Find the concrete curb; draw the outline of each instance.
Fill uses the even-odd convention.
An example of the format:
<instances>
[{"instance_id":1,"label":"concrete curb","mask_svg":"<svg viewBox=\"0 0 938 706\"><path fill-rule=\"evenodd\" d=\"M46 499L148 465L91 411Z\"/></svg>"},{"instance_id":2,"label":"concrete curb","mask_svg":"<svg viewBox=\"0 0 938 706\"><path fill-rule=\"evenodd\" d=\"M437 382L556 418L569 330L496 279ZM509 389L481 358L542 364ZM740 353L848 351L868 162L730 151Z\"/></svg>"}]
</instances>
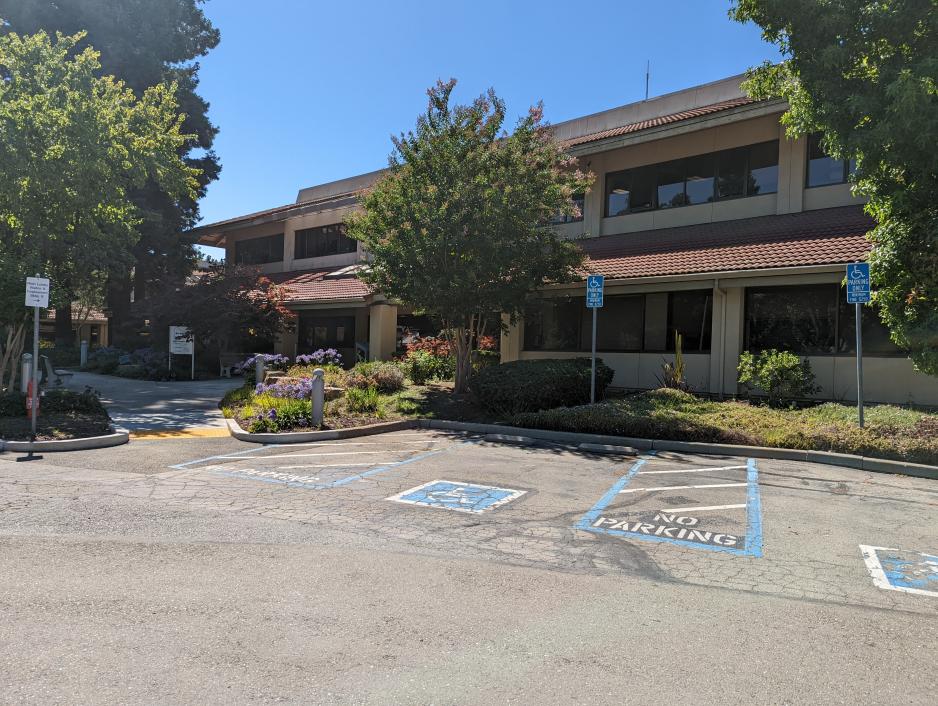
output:
<instances>
[{"instance_id":1,"label":"concrete curb","mask_svg":"<svg viewBox=\"0 0 938 706\"><path fill-rule=\"evenodd\" d=\"M502 425L429 419L396 421L338 430L302 432L282 434L273 433L253 434L246 432L232 419L227 419L231 436L247 442L284 444L323 441L363 436L416 428L457 431L485 435L486 442L528 445L537 441L543 441L576 445L584 452L633 455L642 451L669 451L712 455L739 456L818 463L880 473L901 474L938 480L938 467L927 465L831 452L711 443L648 439L512 427Z\"/></svg>"},{"instance_id":2,"label":"concrete curb","mask_svg":"<svg viewBox=\"0 0 938 706\"><path fill-rule=\"evenodd\" d=\"M104 448L116 446L128 443L129 439L129 432L125 430L116 430L111 426L112 433L101 436L62 440L51 440L31 442L25 441L0 441L0 451L27 452L31 450L35 452L61 452Z\"/></svg>"},{"instance_id":3,"label":"concrete curb","mask_svg":"<svg viewBox=\"0 0 938 706\"><path fill-rule=\"evenodd\" d=\"M403 420L380 423L372 425L342 429L284 433L251 433L246 431L233 419L226 419L230 434L235 438L246 442L264 444L283 444L304 443L349 438L417 428L419 424L419 420Z\"/></svg>"}]
</instances>

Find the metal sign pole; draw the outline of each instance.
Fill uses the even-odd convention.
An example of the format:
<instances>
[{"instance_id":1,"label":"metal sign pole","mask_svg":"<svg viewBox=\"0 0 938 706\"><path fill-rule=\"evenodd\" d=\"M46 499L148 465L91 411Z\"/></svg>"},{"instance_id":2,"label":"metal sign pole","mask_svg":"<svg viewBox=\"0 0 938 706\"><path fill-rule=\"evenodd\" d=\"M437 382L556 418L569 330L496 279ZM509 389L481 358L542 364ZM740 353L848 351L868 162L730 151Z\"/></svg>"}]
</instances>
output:
<instances>
[{"instance_id":1,"label":"metal sign pole","mask_svg":"<svg viewBox=\"0 0 938 706\"><path fill-rule=\"evenodd\" d=\"M596 360L597 323L597 309L595 306L592 310L592 334L591 357L591 377L590 400L591 404L595 403Z\"/></svg>"},{"instance_id":2,"label":"metal sign pole","mask_svg":"<svg viewBox=\"0 0 938 706\"><path fill-rule=\"evenodd\" d=\"M39 412L38 404L40 372L39 349L39 329L40 309L37 305L34 309L33 353L33 373L31 422L31 440L35 443L37 432L37 420Z\"/></svg>"},{"instance_id":3,"label":"metal sign pole","mask_svg":"<svg viewBox=\"0 0 938 706\"><path fill-rule=\"evenodd\" d=\"M856 312L856 341L857 363L858 414L858 420L860 429L864 427L864 403L863 380L862 351L862 330L861 303L855 304Z\"/></svg>"}]
</instances>

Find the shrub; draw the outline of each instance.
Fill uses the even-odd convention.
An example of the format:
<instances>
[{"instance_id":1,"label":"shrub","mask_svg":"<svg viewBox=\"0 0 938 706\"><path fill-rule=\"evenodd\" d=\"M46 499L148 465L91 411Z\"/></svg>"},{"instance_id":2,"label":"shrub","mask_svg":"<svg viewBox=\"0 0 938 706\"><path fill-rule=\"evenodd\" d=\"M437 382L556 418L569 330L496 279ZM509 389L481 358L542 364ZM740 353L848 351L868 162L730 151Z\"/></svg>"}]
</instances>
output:
<instances>
[{"instance_id":1,"label":"shrub","mask_svg":"<svg viewBox=\"0 0 938 706\"><path fill-rule=\"evenodd\" d=\"M588 403L590 398L591 363L589 358L549 359L515 361L481 369L472 380L471 389L480 405L490 412L500 415L507 415L564 406L570 406ZM613 377L613 370L597 359L596 374L596 395L599 400Z\"/></svg>"},{"instance_id":2,"label":"shrub","mask_svg":"<svg viewBox=\"0 0 938 706\"><path fill-rule=\"evenodd\" d=\"M664 362L662 366L662 374L659 380L663 388L682 390L686 390L687 386L685 374L685 365L682 352L682 337L680 333L675 330L675 354L673 363L668 362Z\"/></svg>"},{"instance_id":3,"label":"shrub","mask_svg":"<svg viewBox=\"0 0 938 706\"><path fill-rule=\"evenodd\" d=\"M342 361L342 356L337 350L333 348L327 349L319 349L310 354L302 354L297 356L295 360L296 364L305 366L312 365L317 367L321 367L327 365L341 365Z\"/></svg>"},{"instance_id":4,"label":"shrub","mask_svg":"<svg viewBox=\"0 0 938 706\"><path fill-rule=\"evenodd\" d=\"M8 391L0 396L0 417L17 417L26 415L25 399L25 395L15 391Z\"/></svg>"},{"instance_id":5,"label":"shrub","mask_svg":"<svg viewBox=\"0 0 938 706\"><path fill-rule=\"evenodd\" d=\"M374 386L380 393L389 394L400 391L404 388L405 376L399 365L391 362L375 361L373 362L359 363L348 373L347 383L350 388L357 388L364 389Z\"/></svg>"},{"instance_id":6,"label":"shrub","mask_svg":"<svg viewBox=\"0 0 938 706\"><path fill-rule=\"evenodd\" d=\"M107 375L117 369L121 356L126 353L117 347L102 347L90 352L84 370L96 371Z\"/></svg>"},{"instance_id":7,"label":"shrub","mask_svg":"<svg viewBox=\"0 0 938 706\"><path fill-rule=\"evenodd\" d=\"M740 355L738 370L740 384L744 385L750 394L755 390L759 390L768 397L769 406L784 406L800 399L804 399L820 390L815 384L815 377L807 360L803 361L792 352L772 350L762 351L756 355L747 351Z\"/></svg>"},{"instance_id":8,"label":"shrub","mask_svg":"<svg viewBox=\"0 0 938 706\"><path fill-rule=\"evenodd\" d=\"M138 364L119 364L117 367L115 372L117 376L125 378L138 379L142 379L147 377L147 372L145 366Z\"/></svg>"},{"instance_id":9,"label":"shrub","mask_svg":"<svg viewBox=\"0 0 938 706\"><path fill-rule=\"evenodd\" d=\"M299 428L307 428L312 426L312 415L311 402L307 400L300 400L279 398L268 395L257 395L251 404L245 408L246 422L248 426L248 431L254 433L265 432L274 433Z\"/></svg>"},{"instance_id":10,"label":"shrub","mask_svg":"<svg viewBox=\"0 0 938 706\"><path fill-rule=\"evenodd\" d=\"M409 350L404 359L403 363L408 375L415 384L424 384L430 379L445 380L452 380L455 376L455 357L450 355L444 356L436 355L425 350Z\"/></svg>"},{"instance_id":11,"label":"shrub","mask_svg":"<svg viewBox=\"0 0 938 706\"><path fill-rule=\"evenodd\" d=\"M106 414L106 410L99 400L97 393L90 388L86 388L82 393L70 390L58 389L47 391L42 398L40 411L53 412L74 412L90 414Z\"/></svg>"},{"instance_id":12,"label":"shrub","mask_svg":"<svg viewBox=\"0 0 938 706\"><path fill-rule=\"evenodd\" d=\"M306 365L298 364L290 367L287 372L287 376L293 378L311 378L315 369L321 367L324 371L324 376L326 387L345 387L347 383L348 372L338 365Z\"/></svg>"},{"instance_id":13,"label":"shrub","mask_svg":"<svg viewBox=\"0 0 938 706\"><path fill-rule=\"evenodd\" d=\"M383 412L381 399L378 390L375 386L371 386L364 388L350 387L346 392L346 407L349 412L355 414L373 414L376 416L383 416Z\"/></svg>"}]
</instances>

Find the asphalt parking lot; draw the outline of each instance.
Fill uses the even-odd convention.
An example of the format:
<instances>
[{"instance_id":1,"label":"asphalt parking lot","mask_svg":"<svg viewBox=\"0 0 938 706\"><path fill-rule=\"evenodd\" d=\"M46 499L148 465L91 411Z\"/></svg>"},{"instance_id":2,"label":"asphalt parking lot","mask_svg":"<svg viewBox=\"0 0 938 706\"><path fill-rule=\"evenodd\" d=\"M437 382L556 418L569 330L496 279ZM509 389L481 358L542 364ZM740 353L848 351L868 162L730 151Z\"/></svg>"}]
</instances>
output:
<instances>
[{"instance_id":1,"label":"asphalt parking lot","mask_svg":"<svg viewBox=\"0 0 938 706\"><path fill-rule=\"evenodd\" d=\"M113 675L100 695L111 701L184 700L200 693L198 678L229 679L236 692L213 692L208 700L299 700L344 703L461 703L491 700L560 703L578 699L605 702L628 684L635 701L665 690L706 700L793 703L859 699L869 703L931 703L938 684L933 659L938 611L938 486L932 481L791 462L667 453L634 456L589 454L561 445L510 446L459 433L413 431L306 445L256 446L225 438L136 441L122 448L57 455L24 465L0 454L0 596L13 627L0 640L4 661L0 676L14 702L97 683L111 654L122 668L147 676L135 692ZM68 658L58 673L23 668L23 654L44 665L65 631L80 643L81 625L99 638L83 648L100 667L87 672ZM156 616L180 679L173 682L149 665L151 629L143 615ZM213 623L204 616L206 601L225 603L231 613ZM258 650L292 654L286 664L246 658ZM187 646L197 644L215 667L193 666ZM513 679L501 692L492 685L498 667ZM283 642L284 630L303 644L292 652ZM878 676L875 690L860 678L872 669ZM139 644L123 644L126 634L149 636ZM243 643L240 654L224 637L236 634ZM134 586L130 594L112 595L113 585ZM290 606L282 620L268 609ZM140 619L126 624L125 609Z\"/></svg>"}]
</instances>

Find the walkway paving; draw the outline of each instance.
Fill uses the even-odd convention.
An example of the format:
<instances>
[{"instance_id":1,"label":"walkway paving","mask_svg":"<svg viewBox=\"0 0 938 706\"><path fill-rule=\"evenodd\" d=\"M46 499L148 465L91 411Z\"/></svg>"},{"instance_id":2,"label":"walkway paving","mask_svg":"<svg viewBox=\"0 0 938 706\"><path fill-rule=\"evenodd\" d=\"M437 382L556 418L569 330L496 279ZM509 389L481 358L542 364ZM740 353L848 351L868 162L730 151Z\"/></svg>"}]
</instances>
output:
<instances>
[{"instance_id":1,"label":"walkway paving","mask_svg":"<svg viewBox=\"0 0 938 706\"><path fill-rule=\"evenodd\" d=\"M97 391L117 427L131 431L136 436L150 436L183 431L190 435L209 435L227 433L223 416L218 408L218 402L227 391L243 384L242 378L196 381L153 382L80 372L76 372L66 386L79 391L89 387Z\"/></svg>"}]
</instances>

